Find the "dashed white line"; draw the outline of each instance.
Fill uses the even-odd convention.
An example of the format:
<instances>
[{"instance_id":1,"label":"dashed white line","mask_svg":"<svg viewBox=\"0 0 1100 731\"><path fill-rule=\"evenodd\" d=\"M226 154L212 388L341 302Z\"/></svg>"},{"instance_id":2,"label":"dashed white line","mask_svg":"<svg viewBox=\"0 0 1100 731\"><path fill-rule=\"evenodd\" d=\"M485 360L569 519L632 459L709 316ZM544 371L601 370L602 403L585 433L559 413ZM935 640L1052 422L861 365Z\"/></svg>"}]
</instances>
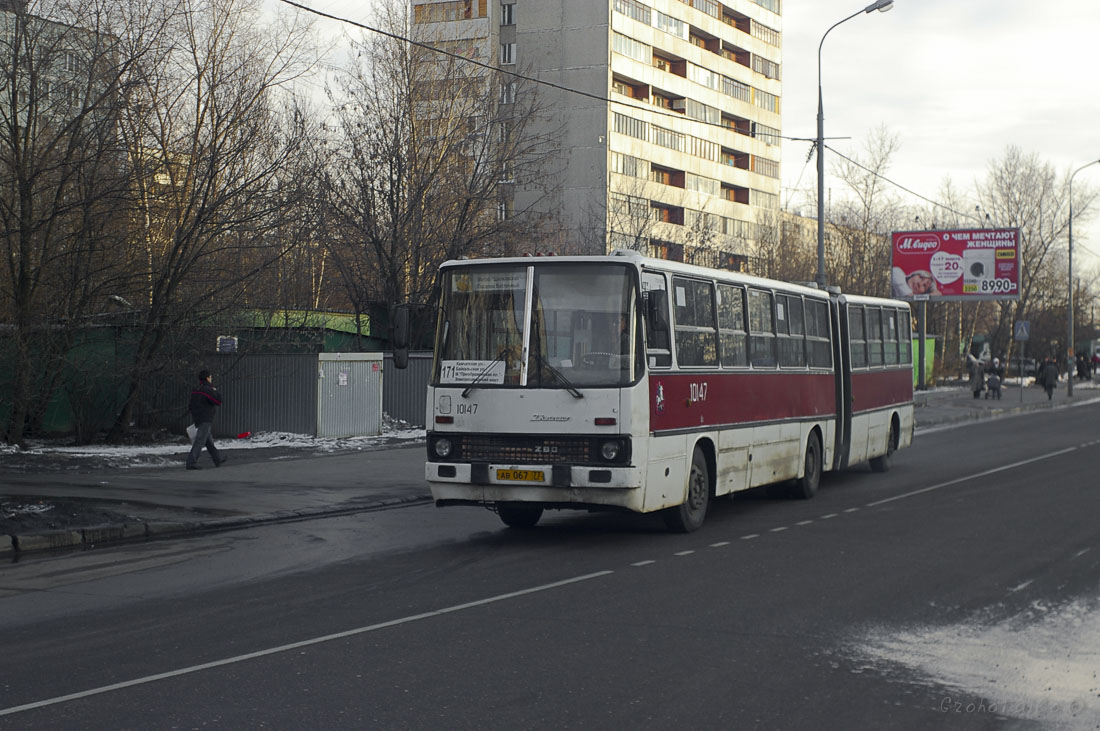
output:
<instances>
[{"instance_id":1,"label":"dashed white line","mask_svg":"<svg viewBox=\"0 0 1100 731\"><path fill-rule=\"evenodd\" d=\"M674 555L679 556L686 556L695 553L695 551L693 550L686 550L674 553Z\"/></svg>"},{"instance_id":2,"label":"dashed white line","mask_svg":"<svg viewBox=\"0 0 1100 731\"><path fill-rule=\"evenodd\" d=\"M749 540L754 539L759 537L759 534L748 534L740 537L740 540Z\"/></svg>"},{"instance_id":3,"label":"dashed white line","mask_svg":"<svg viewBox=\"0 0 1100 731\"><path fill-rule=\"evenodd\" d=\"M858 512L860 508L850 508L843 511L845 513L851 513Z\"/></svg>"},{"instance_id":4,"label":"dashed white line","mask_svg":"<svg viewBox=\"0 0 1100 731\"><path fill-rule=\"evenodd\" d=\"M834 513L832 513L821 516L821 520L825 520L837 517L838 514Z\"/></svg>"},{"instance_id":5,"label":"dashed white line","mask_svg":"<svg viewBox=\"0 0 1100 731\"><path fill-rule=\"evenodd\" d=\"M770 529L770 532L779 532L788 530L788 526L782 526Z\"/></svg>"},{"instance_id":6,"label":"dashed white line","mask_svg":"<svg viewBox=\"0 0 1100 731\"><path fill-rule=\"evenodd\" d=\"M614 574L610 569L563 580L439 609L309 639L223 659L99 687L79 692L12 707L0 708L0 717L25 711L54 705L172 678L316 645L415 622L561 587Z\"/></svg>"},{"instance_id":7,"label":"dashed white line","mask_svg":"<svg viewBox=\"0 0 1100 731\"><path fill-rule=\"evenodd\" d=\"M645 560L633 563L632 562L631 566L638 567L656 563L654 560Z\"/></svg>"},{"instance_id":8,"label":"dashed white line","mask_svg":"<svg viewBox=\"0 0 1100 731\"><path fill-rule=\"evenodd\" d=\"M717 548L725 546L730 545L730 541L721 541L716 543L710 544L709 548L710 547L713 548Z\"/></svg>"},{"instance_id":9,"label":"dashed white line","mask_svg":"<svg viewBox=\"0 0 1100 731\"><path fill-rule=\"evenodd\" d=\"M994 474L1076 451L1078 447L1072 447L1053 452L970 475L961 477L907 493L873 502L867 504L867 507L873 507L904 499L964 482Z\"/></svg>"},{"instance_id":10,"label":"dashed white line","mask_svg":"<svg viewBox=\"0 0 1100 731\"><path fill-rule=\"evenodd\" d=\"M1027 580L1016 586L1009 589L1008 591L1011 593L1015 593L1025 588L1031 584L1034 580Z\"/></svg>"},{"instance_id":11,"label":"dashed white line","mask_svg":"<svg viewBox=\"0 0 1100 731\"><path fill-rule=\"evenodd\" d=\"M796 523L796 525L801 526L809 525L813 523L815 521L811 520L804 520Z\"/></svg>"}]
</instances>

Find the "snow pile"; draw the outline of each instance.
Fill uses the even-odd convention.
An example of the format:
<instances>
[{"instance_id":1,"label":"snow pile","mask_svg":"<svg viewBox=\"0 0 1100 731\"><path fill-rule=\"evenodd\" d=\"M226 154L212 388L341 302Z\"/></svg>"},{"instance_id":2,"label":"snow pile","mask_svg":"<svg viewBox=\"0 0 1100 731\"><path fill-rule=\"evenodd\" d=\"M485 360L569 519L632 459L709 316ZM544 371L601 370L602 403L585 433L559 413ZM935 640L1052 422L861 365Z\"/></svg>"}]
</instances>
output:
<instances>
[{"instance_id":1,"label":"snow pile","mask_svg":"<svg viewBox=\"0 0 1100 731\"><path fill-rule=\"evenodd\" d=\"M945 697L939 710L947 714L987 713L997 717L1015 717L1076 728L1100 724L1100 608L1079 601L1054 609L1037 601L1022 615L986 626L977 621L944 627L928 627L901 631L875 630L860 642L857 653L877 665L900 665L917 671L930 682L960 690L960 697Z\"/></svg>"}]
</instances>

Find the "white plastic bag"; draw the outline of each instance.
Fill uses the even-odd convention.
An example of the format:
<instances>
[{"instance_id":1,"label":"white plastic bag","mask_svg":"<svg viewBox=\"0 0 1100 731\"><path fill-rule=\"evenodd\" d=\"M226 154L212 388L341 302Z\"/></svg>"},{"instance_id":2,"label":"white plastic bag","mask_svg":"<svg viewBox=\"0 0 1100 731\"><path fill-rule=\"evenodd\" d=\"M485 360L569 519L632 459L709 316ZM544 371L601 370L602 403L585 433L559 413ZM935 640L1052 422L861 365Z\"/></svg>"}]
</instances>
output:
<instances>
[{"instance_id":1,"label":"white plastic bag","mask_svg":"<svg viewBox=\"0 0 1100 731\"><path fill-rule=\"evenodd\" d=\"M188 436L189 441L193 443L197 434L197 427L192 423L186 428L186 432Z\"/></svg>"}]
</instances>

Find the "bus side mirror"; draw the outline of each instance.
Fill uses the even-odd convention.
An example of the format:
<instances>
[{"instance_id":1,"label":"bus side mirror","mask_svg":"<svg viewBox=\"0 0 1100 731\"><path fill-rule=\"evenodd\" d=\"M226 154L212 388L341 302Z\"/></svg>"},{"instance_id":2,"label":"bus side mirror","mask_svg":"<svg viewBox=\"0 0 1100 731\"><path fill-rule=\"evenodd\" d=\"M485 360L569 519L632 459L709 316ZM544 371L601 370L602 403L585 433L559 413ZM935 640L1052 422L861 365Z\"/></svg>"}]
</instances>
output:
<instances>
[{"instance_id":1,"label":"bus side mirror","mask_svg":"<svg viewBox=\"0 0 1100 731\"><path fill-rule=\"evenodd\" d=\"M408 367L409 322L409 306L405 304L394 307L392 340L393 348L393 366L400 370Z\"/></svg>"}]
</instances>

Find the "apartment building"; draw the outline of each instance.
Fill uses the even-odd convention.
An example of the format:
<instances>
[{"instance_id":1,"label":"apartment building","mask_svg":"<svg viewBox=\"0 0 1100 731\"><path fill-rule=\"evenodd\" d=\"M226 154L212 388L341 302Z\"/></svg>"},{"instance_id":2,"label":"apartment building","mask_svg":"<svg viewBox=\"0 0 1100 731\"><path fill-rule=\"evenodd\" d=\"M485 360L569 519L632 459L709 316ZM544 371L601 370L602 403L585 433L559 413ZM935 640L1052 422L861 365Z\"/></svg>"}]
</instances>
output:
<instances>
[{"instance_id":1,"label":"apartment building","mask_svg":"<svg viewBox=\"0 0 1100 731\"><path fill-rule=\"evenodd\" d=\"M595 253L627 247L658 257L740 269L760 236L760 226L775 219L780 194L781 0L411 0L415 27L445 41L451 51L556 85L537 87L553 114L545 123L558 132L555 160L538 190L518 184L507 210L538 208L557 215L574 250Z\"/></svg>"}]
</instances>

